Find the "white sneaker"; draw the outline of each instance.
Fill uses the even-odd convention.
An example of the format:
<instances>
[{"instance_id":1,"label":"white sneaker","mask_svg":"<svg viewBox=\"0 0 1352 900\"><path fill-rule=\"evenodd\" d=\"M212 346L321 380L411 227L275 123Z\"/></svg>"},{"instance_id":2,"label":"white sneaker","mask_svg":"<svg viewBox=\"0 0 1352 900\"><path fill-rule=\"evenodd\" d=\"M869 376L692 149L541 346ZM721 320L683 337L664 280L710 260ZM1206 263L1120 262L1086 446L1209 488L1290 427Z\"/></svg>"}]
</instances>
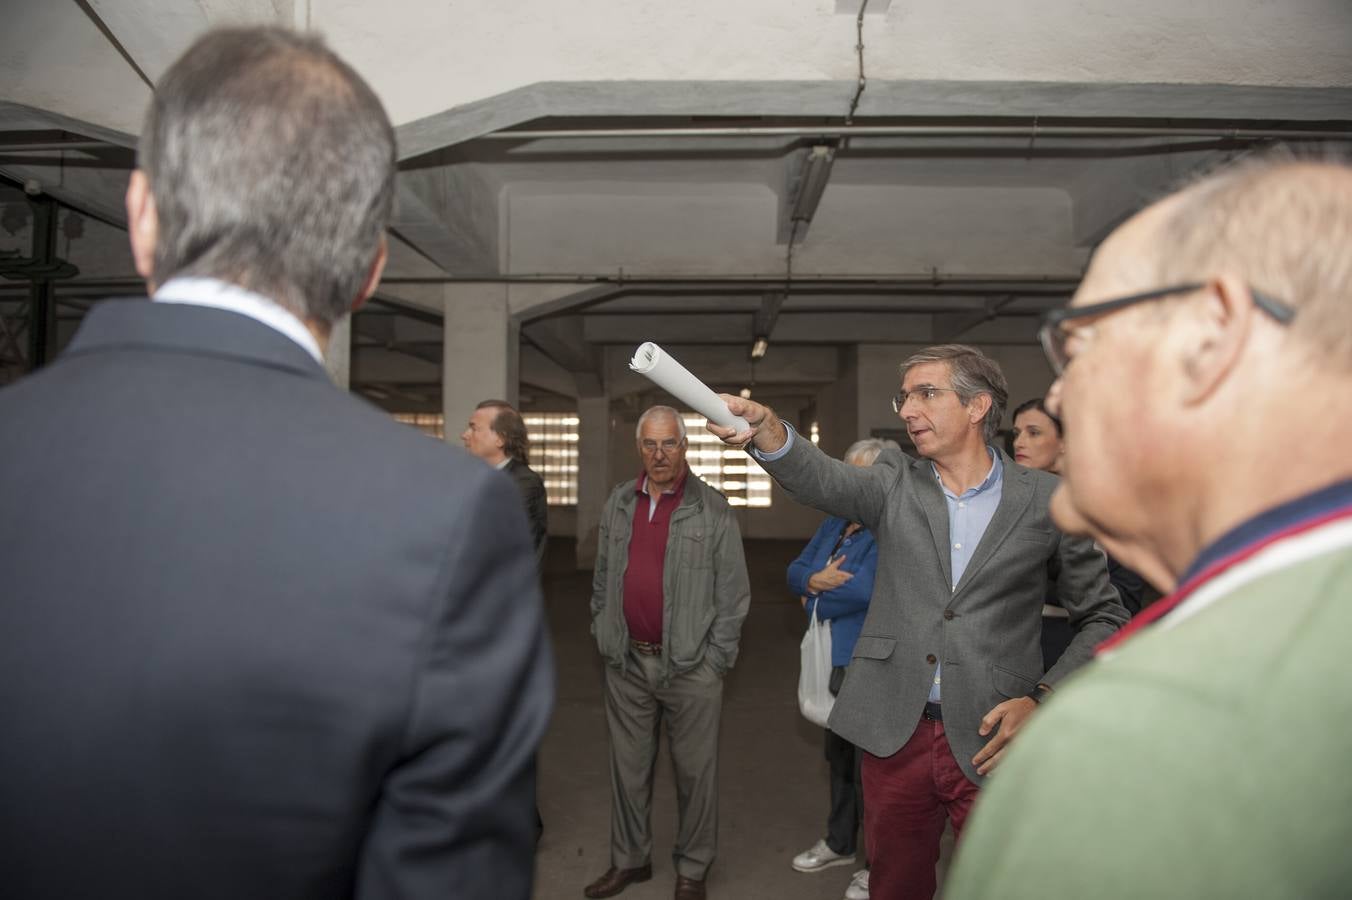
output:
<instances>
[{"instance_id":1,"label":"white sneaker","mask_svg":"<svg viewBox=\"0 0 1352 900\"><path fill-rule=\"evenodd\" d=\"M820 871L831 867L849 864L855 860L853 855L838 854L831 850L823 838L817 842L809 849L795 856L792 861L792 866L796 871L808 873Z\"/></svg>"},{"instance_id":2,"label":"white sneaker","mask_svg":"<svg viewBox=\"0 0 1352 900\"><path fill-rule=\"evenodd\" d=\"M845 900L869 900L869 869L862 869L855 872L851 882L845 893Z\"/></svg>"}]
</instances>

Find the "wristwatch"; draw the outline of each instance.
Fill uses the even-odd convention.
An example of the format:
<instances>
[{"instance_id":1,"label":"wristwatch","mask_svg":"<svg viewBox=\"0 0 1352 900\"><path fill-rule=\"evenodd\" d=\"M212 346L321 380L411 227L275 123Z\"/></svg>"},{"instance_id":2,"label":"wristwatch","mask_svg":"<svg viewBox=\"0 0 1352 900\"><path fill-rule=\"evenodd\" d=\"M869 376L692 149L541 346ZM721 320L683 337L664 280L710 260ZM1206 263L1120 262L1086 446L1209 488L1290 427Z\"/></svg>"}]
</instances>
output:
<instances>
[{"instance_id":1,"label":"wristwatch","mask_svg":"<svg viewBox=\"0 0 1352 900\"><path fill-rule=\"evenodd\" d=\"M1044 700L1052 695L1053 690L1050 686L1043 683L1038 683L1026 696L1031 699L1036 703L1040 705L1044 702Z\"/></svg>"}]
</instances>

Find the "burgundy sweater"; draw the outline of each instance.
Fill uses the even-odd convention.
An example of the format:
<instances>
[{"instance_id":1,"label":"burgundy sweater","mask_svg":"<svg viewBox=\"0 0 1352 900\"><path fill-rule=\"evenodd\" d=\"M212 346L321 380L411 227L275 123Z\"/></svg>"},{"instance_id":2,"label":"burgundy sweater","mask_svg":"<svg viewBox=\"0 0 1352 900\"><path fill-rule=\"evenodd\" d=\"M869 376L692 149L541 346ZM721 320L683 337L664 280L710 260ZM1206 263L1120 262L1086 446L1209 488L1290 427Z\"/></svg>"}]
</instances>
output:
<instances>
[{"instance_id":1,"label":"burgundy sweater","mask_svg":"<svg viewBox=\"0 0 1352 900\"><path fill-rule=\"evenodd\" d=\"M672 514L681 502L689 471L688 466L671 492L662 494L650 522L648 515L650 503L646 489L646 475L641 474L636 483L636 492L640 495L635 507L628 550L628 558L623 585L623 609L631 639L657 644L662 642L664 596L663 587L664 565Z\"/></svg>"}]
</instances>

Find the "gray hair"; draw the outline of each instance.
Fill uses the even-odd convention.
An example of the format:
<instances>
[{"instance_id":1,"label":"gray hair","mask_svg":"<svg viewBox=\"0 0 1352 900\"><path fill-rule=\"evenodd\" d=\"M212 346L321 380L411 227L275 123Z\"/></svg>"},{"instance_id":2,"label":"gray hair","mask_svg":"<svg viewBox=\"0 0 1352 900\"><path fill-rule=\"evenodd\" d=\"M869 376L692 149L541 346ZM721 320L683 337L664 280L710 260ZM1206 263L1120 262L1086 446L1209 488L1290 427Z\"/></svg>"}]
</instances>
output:
<instances>
[{"instance_id":1,"label":"gray hair","mask_svg":"<svg viewBox=\"0 0 1352 900\"><path fill-rule=\"evenodd\" d=\"M161 225L153 265L153 280L160 285L177 274L216 277L269 297L300 317L330 325L348 311L364 286L392 212L396 155L393 129L379 100L368 85L317 37L274 27L215 29L198 40L169 68L156 87L138 147L138 165L147 175Z\"/></svg>"},{"instance_id":2,"label":"gray hair","mask_svg":"<svg viewBox=\"0 0 1352 900\"><path fill-rule=\"evenodd\" d=\"M636 439L641 439L641 433L644 423L650 418L662 416L669 416L675 419L681 440L686 440L687 432L683 416L672 407L663 405L656 405L649 408L642 413L636 426Z\"/></svg>"},{"instance_id":3,"label":"gray hair","mask_svg":"<svg viewBox=\"0 0 1352 900\"><path fill-rule=\"evenodd\" d=\"M843 456L844 461L848 463L862 463L870 466L885 449L901 449L895 441L870 437L852 443Z\"/></svg>"},{"instance_id":4,"label":"gray hair","mask_svg":"<svg viewBox=\"0 0 1352 900\"><path fill-rule=\"evenodd\" d=\"M1154 247L1149 276L1160 285L1203 280L1223 273L1238 276L1252 288L1269 293L1298 311L1290 332L1316 352L1311 361L1348 370L1352 363L1352 252L1352 166L1330 154L1326 159L1302 159L1286 149L1248 158L1207 176L1180 192L1153 236Z\"/></svg>"},{"instance_id":5,"label":"gray hair","mask_svg":"<svg viewBox=\"0 0 1352 900\"><path fill-rule=\"evenodd\" d=\"M991 406L983 420L983 439L989 444L996 440L1008 400L1008 386L999 365L975 347L959 344L947 344L929 347L914 354L901 364L899 374L903 384L909 370L916 365L935 362L949 363L954 388L962 405L966 406L979 394L987 394L991 400Z\"/></svg>"}]
</instances>

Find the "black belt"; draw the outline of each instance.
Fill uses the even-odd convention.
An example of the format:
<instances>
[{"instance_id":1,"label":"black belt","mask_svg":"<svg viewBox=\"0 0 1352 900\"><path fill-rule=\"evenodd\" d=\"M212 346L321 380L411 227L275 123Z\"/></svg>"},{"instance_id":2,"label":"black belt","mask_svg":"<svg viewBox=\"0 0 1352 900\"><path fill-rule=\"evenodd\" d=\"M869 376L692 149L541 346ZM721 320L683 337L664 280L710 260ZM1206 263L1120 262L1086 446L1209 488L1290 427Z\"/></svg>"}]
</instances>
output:
<instances>
[{"instance_id":1,"label":"black belt","mask_svg":"<svg viewBox=\"0 0 1352 900\"><path fill-rule=\"evenodd\" d=\"M940 703L926 702L923 713L923 718L927 720L938 721L942 722L943 718L942 711L942 706Z\"/></svg>"}]
</instances>

